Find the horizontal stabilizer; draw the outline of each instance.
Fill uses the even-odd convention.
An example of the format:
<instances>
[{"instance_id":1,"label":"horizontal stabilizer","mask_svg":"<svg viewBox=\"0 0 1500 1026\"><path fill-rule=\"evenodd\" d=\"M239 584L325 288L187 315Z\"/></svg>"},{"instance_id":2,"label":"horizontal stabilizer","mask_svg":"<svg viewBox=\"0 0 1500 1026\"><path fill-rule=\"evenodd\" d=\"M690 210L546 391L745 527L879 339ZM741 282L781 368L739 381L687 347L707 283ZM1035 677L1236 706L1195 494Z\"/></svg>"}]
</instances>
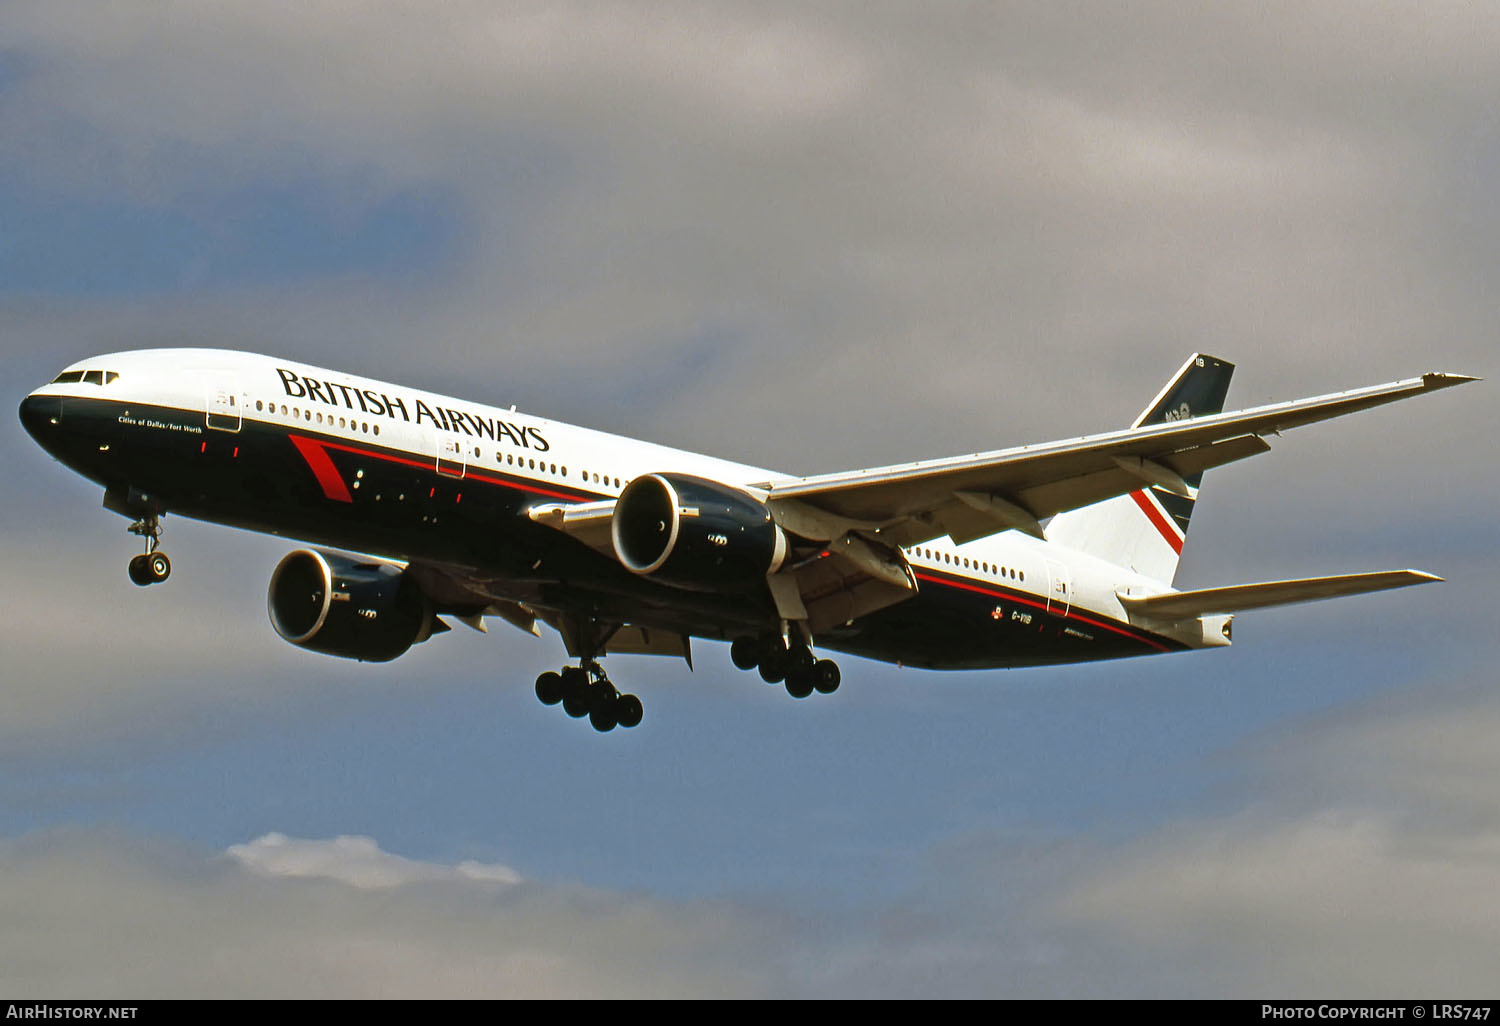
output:
<instances>
[{"instance_id":1,"label":"horizontal stabilizer","mask_svg":"<svg viewBox=\"0 0 1500 1026\"><path fill-rule=\"evenodd\" d=\"M1258 583L1140 597L1119 596L1132 618L1139 616L1161 619L1179 619L1285 605L1441 581L1440 577L1414 570L1399 570Z\"/></svg>"}]
</instances>

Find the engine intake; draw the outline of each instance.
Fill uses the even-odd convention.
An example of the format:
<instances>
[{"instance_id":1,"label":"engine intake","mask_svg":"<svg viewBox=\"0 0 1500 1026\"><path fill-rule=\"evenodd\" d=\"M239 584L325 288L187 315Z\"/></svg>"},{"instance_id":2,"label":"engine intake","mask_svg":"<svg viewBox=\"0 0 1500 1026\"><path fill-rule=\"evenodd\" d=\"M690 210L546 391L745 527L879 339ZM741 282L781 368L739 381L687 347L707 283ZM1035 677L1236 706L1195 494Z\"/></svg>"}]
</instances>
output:
<instances>
[{"instance_id":1,"label":"engine intake","mask_svg":"<svg viewBox=\"0 0 1500 1026\"><path fill-rule=\"evenodd\" d=\"M267 605L273 628L285 640L300 647L325 654L365 661L382 662L392 660L432 634L435 620L431 604L404 571L387 564L362 562L340 555L308 549L295 551L283 558L271 576Z\"/></svg>"},{"instance_id":2,"label":"engine intake","mask_svg":"<svg viewBox=\"0 0 1500 1026\"><path fill-rule=\"evenodd\" d=\"M624 489L616 503L611 525L612 541L617 558L628 570L684 589L706 591L745 588L764 583L765 577L779 568L787 553L787 540L766 506L749 494L714 481L684 475L652 474L633 479Z\"/></svg>"}]
</instances>

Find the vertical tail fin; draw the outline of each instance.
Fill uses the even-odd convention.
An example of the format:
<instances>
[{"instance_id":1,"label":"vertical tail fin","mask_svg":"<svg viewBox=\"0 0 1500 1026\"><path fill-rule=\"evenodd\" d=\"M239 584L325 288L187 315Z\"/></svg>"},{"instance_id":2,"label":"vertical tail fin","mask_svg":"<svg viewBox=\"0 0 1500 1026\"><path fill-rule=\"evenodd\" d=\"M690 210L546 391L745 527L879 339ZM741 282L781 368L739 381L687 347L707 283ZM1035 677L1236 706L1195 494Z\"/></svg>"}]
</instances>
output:
<instances>
[{"instance_id":1,"label":"vertical tail fin","mask_svg":"<svg viewBox=\"0 0 1500 1026\"><path fill-rule=\"evenodd\" d=\"M1185 496L1154 486L1055 516L1046 528L1047 540L1088 553L1170 585L1175 575L1201 479L1201 474L1185 478L1192 495ZM1131 426L1138 427L1222 412L1234 365L1209 355L1193 354Z\"/></svg>"}]
</instances>

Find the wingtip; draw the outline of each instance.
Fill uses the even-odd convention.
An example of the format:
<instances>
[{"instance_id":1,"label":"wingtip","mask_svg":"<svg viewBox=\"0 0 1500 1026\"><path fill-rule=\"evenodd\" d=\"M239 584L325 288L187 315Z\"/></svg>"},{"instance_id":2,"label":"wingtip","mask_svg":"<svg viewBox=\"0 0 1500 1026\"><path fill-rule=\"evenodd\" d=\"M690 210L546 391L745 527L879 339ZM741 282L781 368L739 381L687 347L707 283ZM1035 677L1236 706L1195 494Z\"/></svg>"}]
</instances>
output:
<instances>
[{"instance_id":1,"label":"wingtip","mask_svg":"<svg viewBox=\"0 0 1500 1026\"><path fill-rule=\"evenodd\" d=\"M1479 377L1445 372L1429 372L1422 375L1424 387L1433 389L1449 387L1466 383L1483 380Z\"/></svg>"},{"instance_id":2,"label":"wingtip","mask_svg":"<svg viewBox=\"0 0 1500 1026\"><path fill-rule=\"evenodd\" d=\"M1423 571L1412 569L1407 569L1405 573L1415 579L1410 583L1414 584L1437 583L1445 583L1445 578Z\"/></svg>"}]
</instances>

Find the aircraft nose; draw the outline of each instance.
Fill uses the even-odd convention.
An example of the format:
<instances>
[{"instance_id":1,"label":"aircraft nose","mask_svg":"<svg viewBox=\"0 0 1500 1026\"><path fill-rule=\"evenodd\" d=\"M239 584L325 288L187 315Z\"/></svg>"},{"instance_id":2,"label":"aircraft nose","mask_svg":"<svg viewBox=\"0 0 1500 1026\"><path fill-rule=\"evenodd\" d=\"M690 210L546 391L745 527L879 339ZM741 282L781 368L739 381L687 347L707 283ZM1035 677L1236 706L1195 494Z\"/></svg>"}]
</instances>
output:
<instances>
[{"instance_id":1,"label":"aircraft nose","mask_svg":"<svg viewBox=\"0 0 1500 1026\"><path fill-rule=\"evenodd\" d=\"M46 396L32 394L23 399L19 413L22 424L28 433L39 443L45 445L50 432L60 423L62 415L62 398L57 396Z\"/></svg>"}]
</instances>

